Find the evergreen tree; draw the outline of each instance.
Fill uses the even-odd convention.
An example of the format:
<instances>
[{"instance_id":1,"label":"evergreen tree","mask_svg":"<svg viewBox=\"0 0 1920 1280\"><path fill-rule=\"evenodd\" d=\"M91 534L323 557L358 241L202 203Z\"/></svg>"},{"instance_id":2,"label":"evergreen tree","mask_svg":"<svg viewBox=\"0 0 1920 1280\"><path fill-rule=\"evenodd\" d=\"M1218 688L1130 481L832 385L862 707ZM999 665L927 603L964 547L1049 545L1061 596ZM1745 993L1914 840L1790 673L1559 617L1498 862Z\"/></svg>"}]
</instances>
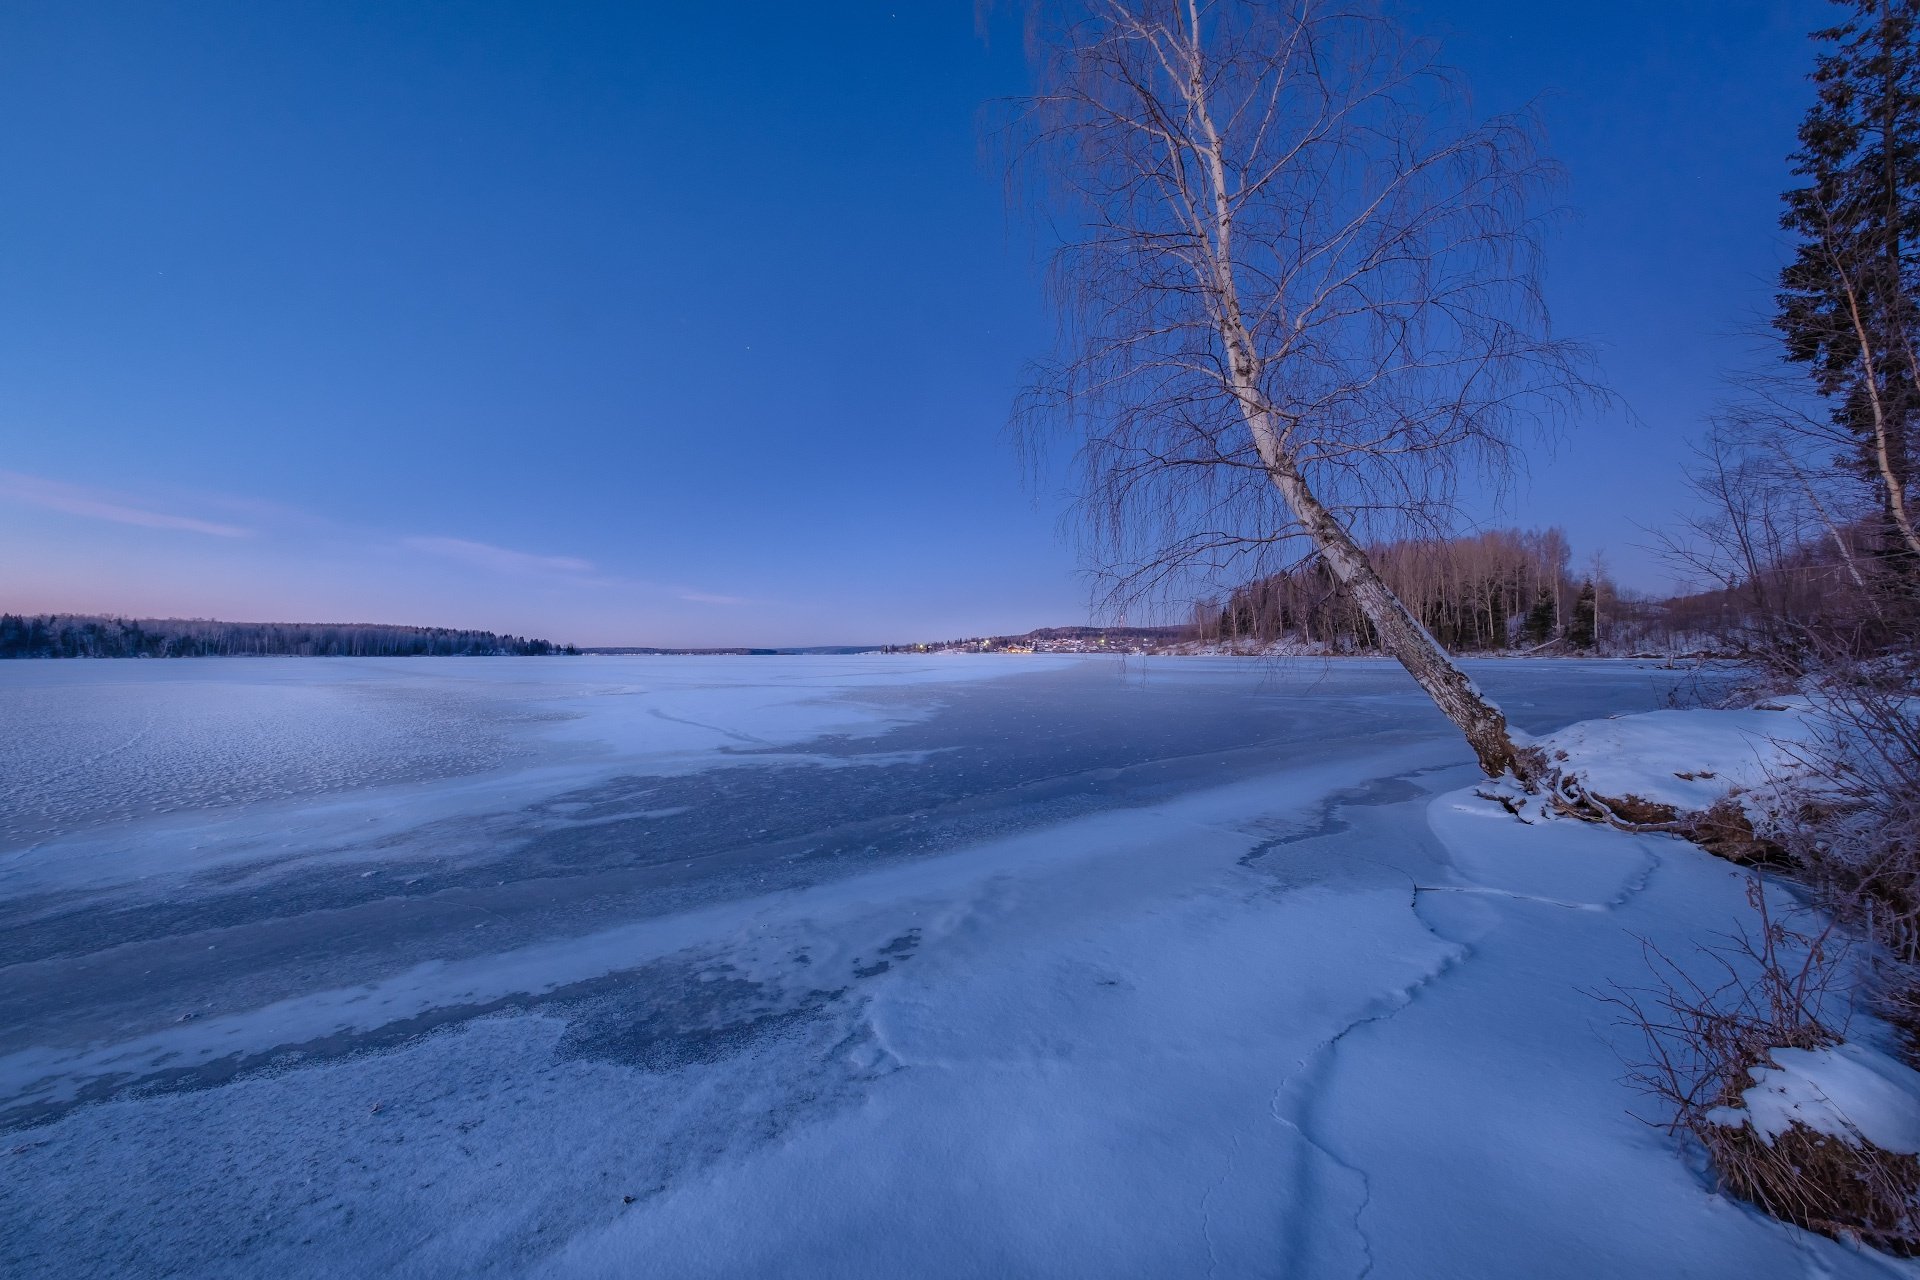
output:
<instances>
[{"instance_id":1,"label":"evergreen tree","mask_svg":"<svg viewBox=\"0 0 1920 1280\"><path fill-rule=\"evenodd\" d=\"M1553 638L1557 624L1556 611L1556 595L1551 587L1542 587L1524 622L1524 634L1529 644L1536 646L1544 644Z\"/></svg>"},{"instance_id":2,"label":"evergreen tree","mask_svg":"<svg viewBox=\"0 0 1920 1280\"><path fill-rule=\"evenodd\" d=\"M1920 0L1843 0L1852 11L1848 21L1814 35L1824 46L1813 74L1819 97L1800 127L1793 171L1808 183L1786 193L1783 226L1801 239L1794 259L1782 272L1775 325L1784 337L1789 359L1808 365L1816 388L1833 402L1833 421L1856 441L1849 461L1876 490L1890 550L1919 553L1909 502L1920 406L1916 285L1920 279L1920 65Z\"/></svg>"},{"instance_id":3,"label":"evergreen tree","mask_svg":"<svg viewBox=\"0 0 1920 1280\"><path fill-rule=\"evenodd\" d=\"M1567 641L1576 648L1593 649L1597 642L1597 590L1595 582L1590 578L1583 583L1574 603L1566 633Z\"/></svg>"}]
</instances>

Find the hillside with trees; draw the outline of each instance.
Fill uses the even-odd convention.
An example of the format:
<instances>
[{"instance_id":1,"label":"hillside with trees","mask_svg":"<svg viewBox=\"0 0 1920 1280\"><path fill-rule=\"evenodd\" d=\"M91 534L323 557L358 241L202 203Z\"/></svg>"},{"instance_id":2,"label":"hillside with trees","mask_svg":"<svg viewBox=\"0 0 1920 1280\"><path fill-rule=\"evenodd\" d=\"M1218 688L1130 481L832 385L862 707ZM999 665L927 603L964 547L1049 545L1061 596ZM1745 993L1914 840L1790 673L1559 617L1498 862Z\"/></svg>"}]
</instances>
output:
<instances>
[{"instance_id":1,"label":"hillside with trees","mask_svg":"<svg viewBox=\"0 0 1920 1280\"><path fill-rule=\"evenodd\" d=\"M1720 588L1670 599L1626 592L1613 581L1600 556L1576 569L1563 531L1496 529L1457 538L1408 539L1372 545L1367 550L1385 581L1441 646L1451 654L1508 652L1621 654L1738 651L1749 615L1740 596ZM1200 644L1226 647L1292 645L1336 653L1379 651L1380 646L1368 616L1316 555L1194 605L1190 635Z\"/></svg>"},{"instance_id":2,"label":"hillside with trees","mask_svg":"<svg viewBox=\"0 0 1920 1280\"><path fill-rule=\"evenodd\" d=\"M194 619L137 619L61 614L30 616L0 614L0 658L106 658L247 656L387 657L404 656L537 656L575 653L573 646L558 646L548 641L482 631L372 624L250 623Z\"/></svg>"}]
</instances>

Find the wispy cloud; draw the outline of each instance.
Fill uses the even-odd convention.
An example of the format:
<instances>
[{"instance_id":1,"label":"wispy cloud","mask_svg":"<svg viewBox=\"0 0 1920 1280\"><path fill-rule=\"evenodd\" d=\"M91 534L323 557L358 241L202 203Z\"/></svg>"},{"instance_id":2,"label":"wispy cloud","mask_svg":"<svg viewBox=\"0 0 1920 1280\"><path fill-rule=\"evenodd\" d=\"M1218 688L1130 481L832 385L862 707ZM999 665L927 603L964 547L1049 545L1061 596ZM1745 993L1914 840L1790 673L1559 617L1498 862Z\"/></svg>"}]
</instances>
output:
<instances>
[{"instance_id":1,"label":"wispy cloud","mask_svg":"<svg viewBox=\"0 0 1920 1280\"><path fill-rule=\"evenodd\" d=\"M148 528L191 532L226 538L252 537L252 530L232 525L155 511L134 504L122 496L15 472L0 470L0 497L45 509L83 517Z\"/></svg>"},{"instance_id":2,"label":"wispy cloud","mask_svg":"<svg viewBox=\"0 0 1920 1280\"><path fill-rule=\"evenodd\" d=\"M448 537L407 537L401 544L410 549L451 559L499 573L525 576L580 575L593 573L593 566L589 561L573 557L540 555L503 548L480 542Z\"/></svg>"},{"instance_id":3,"label":"wispy cloud","mask_svg":"<svg viewBox=\"0 0 1920 1280\"><path fill-rule=\"evenodd\" d=\"M683 600L696 603L727 606L749 603L745 597L705 593L694 591L679 591L677 596Z\"/></svg>"}]
</instances>

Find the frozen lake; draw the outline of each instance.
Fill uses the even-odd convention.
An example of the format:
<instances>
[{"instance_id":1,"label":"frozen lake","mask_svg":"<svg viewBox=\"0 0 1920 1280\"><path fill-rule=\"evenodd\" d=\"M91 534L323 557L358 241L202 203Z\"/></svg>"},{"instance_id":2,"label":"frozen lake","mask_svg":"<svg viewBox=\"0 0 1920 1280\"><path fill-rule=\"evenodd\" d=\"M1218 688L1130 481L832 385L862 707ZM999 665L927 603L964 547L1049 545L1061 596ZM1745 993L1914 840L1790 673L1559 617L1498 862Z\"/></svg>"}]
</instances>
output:
<instances>
[{"instance_id":1,"label":"frozen lake","mask_svg":"<svg viewBox=\"0 0 1920 1280\"><path fill-rule=\"evenodd\" d=\"M1632 1120L1602 1016L1576 990L1627 972L1636 912L1673 914L1663 893L1736 902L1737 875L1683 845L1617 836L1542 889L1475 860L1440 800L1475 778L1466 749L1403 674L1386 662L878 657L297 660L0 663L0 1143L0 1273L24 1276L579 1276L1398 1275L1843 1275L1857 1260L1721 1201L1660 1135ZM1527 732L1660 706L1694 677L1629 663L1485 662L1472 672ZM1478 1149L1452 1073L1501 1098L1496 1124L1568 1125L1565 1144L1495 1133ZM1642 1238L1603 1221L1629 1212L1671 1228Z\"/></svg>"}]
</instances>

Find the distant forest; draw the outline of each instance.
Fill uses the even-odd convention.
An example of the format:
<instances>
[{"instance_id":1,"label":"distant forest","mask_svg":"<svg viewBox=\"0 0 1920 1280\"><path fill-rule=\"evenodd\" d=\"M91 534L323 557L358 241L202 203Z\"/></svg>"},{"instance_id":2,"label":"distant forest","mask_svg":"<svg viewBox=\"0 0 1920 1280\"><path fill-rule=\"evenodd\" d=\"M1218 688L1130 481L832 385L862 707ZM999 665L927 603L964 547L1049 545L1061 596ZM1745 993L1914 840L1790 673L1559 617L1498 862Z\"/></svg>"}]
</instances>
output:
<instances>
[{"instance_id":1,"label":"distant forest","mask_svg":"<svg viewBox=\"0 0 1920 1280\"><path fill-rule=\"evenodd\" d=\"M25 616L0 613L0 659L249 656L534 656L577 653L573 646L558 646L548 641L480 631L373 624L240 623L209 620L129 619L82 615Z\"/></svg>"},{"instance_id":2,"label":"distant forest","mask_svg":"<svg viewBox=\"0 0 1920 1280\"><path fill-rule=\"evenodd\" d=\"M1611 653L1739 648L1738 625L1745 613L1725 590L1662 600L1621 591L1599 562L1575 573L1566 537L1560 529L1529 531L1508 529L1454 538L1411 540L1372 545L1367 549L1381 575L1438 642L1451 653L1551 650ZM1292 567L1236 587L1224 600L1204 600L1195 605L1190 634L1205 643L1297 641L1339 652L1376 651L1378 641L1364 613L1316 555Z\"/></svg>"}]
</instances>

